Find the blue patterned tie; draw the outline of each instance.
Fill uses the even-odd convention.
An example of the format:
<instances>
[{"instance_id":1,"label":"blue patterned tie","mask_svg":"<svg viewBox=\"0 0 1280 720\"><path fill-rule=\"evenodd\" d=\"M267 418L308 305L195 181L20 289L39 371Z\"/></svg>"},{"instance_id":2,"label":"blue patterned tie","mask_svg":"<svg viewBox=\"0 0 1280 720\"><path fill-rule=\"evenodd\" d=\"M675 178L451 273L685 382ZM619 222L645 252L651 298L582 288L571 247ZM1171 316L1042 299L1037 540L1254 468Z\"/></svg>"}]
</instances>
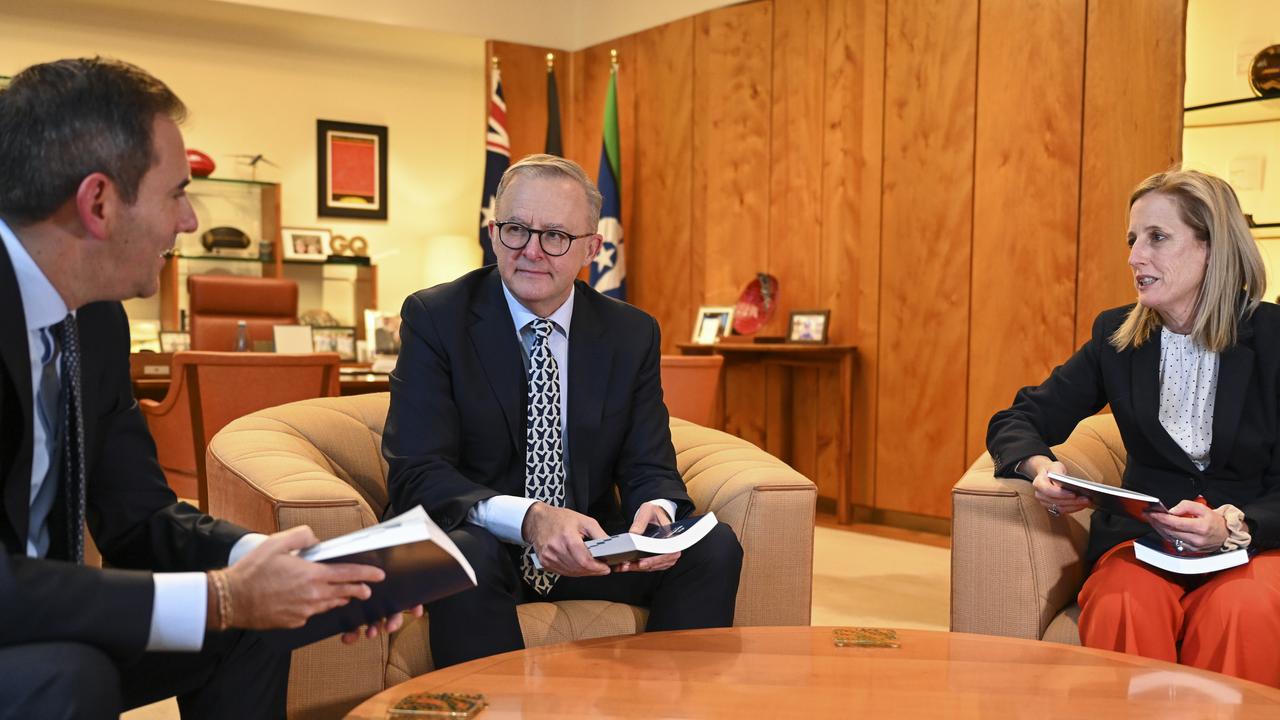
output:
<instances>
[{"instance_id":1,"label":"blue patterned tie","mask_svg":"<svg viewBox=\"0 0 1280 720\"><path fill-rule=\"evenodd\" d=\"M61 377L63 405L63 478L65 485L69 548L72 560L77 564L84 564L84 532L86 505L84 437L83 428L80 355L78 340L78 329L75 317L69 313L66 318L54 328L61 350Z\"/></svg>"},{"instance_id":2,"label":"blue patterned tie","mask_svg":"<svg viewBox=\"0 0 1280 720\"><path fill-rule=\"evenodd\" d=\"M48 462L42 483L30 504L28 542L36 557L46 557L50 546L50 532L48 519L59 488L63 462L63 407L61 383L57 369L60 356L58 340L57 325L45 328L40 332L42 368L38 393L37 416L45 437Z\"/></svg>"},{"instance_id":3,"label":"blue patterned tie","mask_svg":"<svg viewBox=\"0 0 1280 720\"><path fill-rule=\"evenodd\" d=\"M549 339L554 323L540 317L529 324L535 335L530 355L528 374L528 395L526 425L526 467L525 490L526 497L557 507L564 506L564 471L560 403L559 368L549 346ZM547 595L558 578L557 574L535 568L530 557L533 547L526 547L522 556L522 578L541 595Z\"/></svg>"}]
</instances>

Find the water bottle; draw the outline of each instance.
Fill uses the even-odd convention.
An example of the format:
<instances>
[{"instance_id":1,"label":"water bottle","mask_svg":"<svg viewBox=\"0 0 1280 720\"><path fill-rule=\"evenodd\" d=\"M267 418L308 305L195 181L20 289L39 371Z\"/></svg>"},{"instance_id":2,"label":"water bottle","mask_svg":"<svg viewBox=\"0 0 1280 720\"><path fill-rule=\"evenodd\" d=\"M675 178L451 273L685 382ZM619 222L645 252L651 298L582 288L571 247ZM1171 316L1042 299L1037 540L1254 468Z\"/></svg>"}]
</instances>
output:
<instances>
[{"instance_id":1,"label":"water bottle","mask_svg":"<svg viewBox=\"0 0 1280 720\"><path fill-rule=\"evenodd\" d=\"M241 320L237 322L237 329L234 350L238 352L246 352L250 350L250 345L247 325L246 321Z\"/></svg>"}]
</instances>

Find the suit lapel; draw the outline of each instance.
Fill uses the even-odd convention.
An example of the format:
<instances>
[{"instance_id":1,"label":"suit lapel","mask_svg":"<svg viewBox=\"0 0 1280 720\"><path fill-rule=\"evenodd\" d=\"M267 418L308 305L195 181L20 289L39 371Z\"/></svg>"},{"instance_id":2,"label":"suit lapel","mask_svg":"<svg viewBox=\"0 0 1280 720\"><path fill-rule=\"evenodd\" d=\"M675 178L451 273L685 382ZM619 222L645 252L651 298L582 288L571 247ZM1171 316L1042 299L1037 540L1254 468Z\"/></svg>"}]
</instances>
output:
<instances>
[{"instance_id":1,"label":"suit lapel","mask_svg":"<svg viewBox=\"0 0 1280 720\"><path fill-rule=\"evenodd\" d=\"M7 445L0 457L13 457L15 462L7 468L0 468L0 480L4 482L3 491L5 512L19 542L25 544L28 521L33 429L31 425L34 419L28 339L23 305L12 263L4 246L0 242L0 364L4 377L0 377L0 382L7 381L13 393L6 392L0 395L4 403L16 403L17 408L0 406L0 417L16 419L17 427L4 427L0 445Z\"/></svg>"},{"instance_id":2,"label":"suit lapel","mask_svg":"<svg viewBox=\"0 0 1280 720\"><path fill-rule=\"evenodd\" d=\"M499 274L495 269L483 283L477 299L471 306L473 321L469 329L470 336L484 372L502 409L513 446L522 453L525 448L523 423L527 391L525 374L521 354L511 315L501 291Z\"/></svg>"},{"instance_id":3,"label":"suit lapel","mask_svg":"<svg viewBox=\"0 0 1280 720\"><path fill-rule=\"evenodd\" d=\"M605 340L606 330L597 313L594 294L579 282L575 284L576 295L569 339L569 426L570 474L568 481L572 502L569 506L580 512L586 512L589 497L591 444L592 431L600 425L612 365L613 347Z\"/></svg>"},{"instance_id":4,"label":"suit lapel","mask_svg":"<svg viewBox=\"0 0 1280 720\"><path fill-rule=\"evenodd\" d=\"M1199 471L1164 428L1159 419L1159 368L1161 353L1161 335L1158 329L1153 332L1154 337L1133 351L1131 383L1133 388L1134 411L1140 426L1152 445L1160 454L1186 472L1199 475Z\"/></svg>"},{"instance_id":5,"label":"suit lapel","mask_svg":"<svg viewBox=\"0 0 1280 720\"><path fill-rule=\"evenodd\" d=\"M1218 470L1227 462L1234 446L1236 433L1243 410L1247 390L1249 386L1254 366L1255 354L1248 340L1252 335L1252 325L1246 321L1239 324L1239 335L1237 343L1220 354L1213 414L1213 434L1210 453L1210 470Z\"/></svg>"}]
</instances>

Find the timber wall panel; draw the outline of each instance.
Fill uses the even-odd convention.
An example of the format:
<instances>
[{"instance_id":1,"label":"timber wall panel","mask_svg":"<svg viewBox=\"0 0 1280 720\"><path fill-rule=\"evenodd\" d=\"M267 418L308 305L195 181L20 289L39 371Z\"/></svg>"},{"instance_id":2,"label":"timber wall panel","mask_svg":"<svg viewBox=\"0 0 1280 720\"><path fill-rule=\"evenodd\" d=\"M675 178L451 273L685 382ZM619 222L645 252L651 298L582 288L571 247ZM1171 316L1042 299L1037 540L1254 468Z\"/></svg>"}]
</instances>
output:
<instances>
[{"instance_id":1,"label":"timber wall panel","mask_svg":"<svg viewBox=\"0 0 1280 720\"><path fill-rule=\"evenodd\" d=\"M769 271L779 278L785 277L774 316L759 334L786 335L789 310L819 308L820 280L825 235L822 216L824 116L823 107L826 54L826 0L791 0L774 5L773 29L772 132L770 179ZM782 394L770 395L770 419L777 418L780 424L768 436L785 435L791 465L818 484L820 495L831 497L837 493L836 476L818 472L820 409L825 404L819 394L819 372L797 369L791 376L790 408L780 407L773 413L774 404L783 404ZM771 385L786 386L784 372L769 380ZM827 431L826 443L834 439L834 432Z\"/></svg>"},{"instance_id":2,"label":"timber wall panel","mask_svg":"<svg viewBox=\"0 0 1280 720\"><path fill-rule=\"evenodd\" d=\"M769 268L769 215L771 55L772 5L764 1L719 9L698 15L695 20L694 76L695 98L693 149L695 273L702 272L701 304L734 304L744 284L759 270ZM725 430L765 448L769 423L765 368L758 366L728 366L725 371L727 387L739 389L726 396Z\"/></svg>"},{"instance_id":3,"label":"timber wall panel","mask_svg":"<svg viewBox=\"0 0 1280 720\"><path fill-rule=\"evenodd\" d=\"M1085 32L1085 0L983 0L980 12L971 312L969 361L967 459L984 453L987 423L992 414L1010 404L1018 387L1038 384L1073 351L1074 308ZM1035 102L1028 102L1028 88L1034 88Z\"/></svg>"},{"instance_id":4,"label":"timber wall panel","mask_svg":"<svg viewBox=\"0 0 1280 720\"><path fill-rule=\"evenodd\" d=\"M967 383L974 148L977 5L969 0L897 1L889 3L887 19L881 275L879 395L877 433L876 504L879 508L945 517L950 512L948 489L966 468L964 389Z\"/></svg>"},{"instance_id":5,"label":"timber wall panel","mask_svg":"<svg viewBox=\"0 0 1280 720\"><path fill-rule=\"evenodd\" d=\"M880 211L882 158L886 0L829 0L827 8L824 107L822 236L818 307L832 308L830 335L832 343L851 343L859 346L854 386L852 503L869 506L874 504L875 430L877 387L880 268ZM830 399L839 397L840 381L834 371L819 374L820 411L817 432L817 460L820 491L824 497L835 497L835 491L827 489L840 472L836 438L840 426L839 405Z\"/></svg>"},{"instance_id":6,"label":"timber wall panel","mask_svg":"<svg viewBox=\"0 0 1280 720\"><path fill-rule=\"evenodd\" d=\"M662 328L664 353L675 353L675 343L688 341L692 336L694 311L701 302L701 295L694 296L690 258L693 252L691 245L693 112L693 65L694 19L689 18L636 34L632 60L635 82L635 132L622 141L635 147L633 211L623 211L630 218L633 239L628 238L628 291L630 301L654 315Z\"/></svg>"},{"instance_id":7,"label":"timber wall panel","mask_svg":"<svg viewBox=\"0 0 1280 720\"><path fill-rule=\"evenodd\" d=\"M1088 12L1079 248L1080 254L1077 285L1076 346L1088 339L1096 315L1104 309L1135 302L1136 296L1127 262L1128 197L1135 186L1147 176L1167 169L1181 160L1182 113L1177 111L1183 104L1186 0L1132 0L1120 3L1089 0Z\"/></svg>"}]
</instances>

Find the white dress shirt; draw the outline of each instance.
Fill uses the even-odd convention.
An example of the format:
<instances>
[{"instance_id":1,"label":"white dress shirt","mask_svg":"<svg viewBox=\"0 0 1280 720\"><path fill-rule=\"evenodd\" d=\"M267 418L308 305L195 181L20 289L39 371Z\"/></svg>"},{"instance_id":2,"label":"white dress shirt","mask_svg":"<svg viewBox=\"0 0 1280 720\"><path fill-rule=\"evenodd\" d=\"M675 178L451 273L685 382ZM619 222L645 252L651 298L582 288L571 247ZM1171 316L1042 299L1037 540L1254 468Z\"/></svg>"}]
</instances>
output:
<instances>
[{"instance_id":1,"label":"white dress shirt","mask_svg":"<svg viewBox=\"0 0 1280 720\"><path fill-rule=\"evenodd\" d=\"M1190 335L1181 335L1162 327L1161 339L1159 419L1163 427L1201 472L1208 466L1210 459L1219 354L1211 351L1196 343Z\"/></svg>"},{"instance_id":2,"label":"white dress shirt","mask_svg":"<svg viewBox=\"0 0 1280 720\"><path fill-rule=\"evenodd\" d=\"M467 522L484 528L502 541L514 544L526 544L522 532L523 520L530 506L537 501L523 496L501 495L479 502L468 511ZM553 323L553 331L548 340L551 352L558 366L560 393L562 444L566 483L569 476L568 418L569 374L568 346L575 293L571 291L566 301L546 318ZM526 327L540 317L525 307L514 297L503 283L502 290L512 317L515 331L522 350L523 361L527 372L532 339L531 333L525 332ZM664 510L670 519L674 519L676 506L674 502L666 499L656 499L643 503L656 505Z\"/></svg>"},{"instance_id":3,"label":"white dress shirt","mask_svg":"<svg viewBox=\"0 0 1280 720\"><path fill-rule=\"evenodd\" d=\"M51 326L62 321L69 312L65 302L5 222L0 219L0 236L14 268L28 332L33 404L32 423L34 431L29 503L34 501L47 473L51 459L43 426L36 414L40 401L40 378L43 368L41 335ZM204 572L154 573L154 598L149 637L146 647L148 651L199 651L202 646L206 620L207 598L207 578ZM228 564L232 564L264 539L263 535L249 534L239 540L231 550ZM42 557L47 548L38 548L35 540L44 529L33 524L28 533L27 550L28 557Z\"/></svg>"}]
</instances>

